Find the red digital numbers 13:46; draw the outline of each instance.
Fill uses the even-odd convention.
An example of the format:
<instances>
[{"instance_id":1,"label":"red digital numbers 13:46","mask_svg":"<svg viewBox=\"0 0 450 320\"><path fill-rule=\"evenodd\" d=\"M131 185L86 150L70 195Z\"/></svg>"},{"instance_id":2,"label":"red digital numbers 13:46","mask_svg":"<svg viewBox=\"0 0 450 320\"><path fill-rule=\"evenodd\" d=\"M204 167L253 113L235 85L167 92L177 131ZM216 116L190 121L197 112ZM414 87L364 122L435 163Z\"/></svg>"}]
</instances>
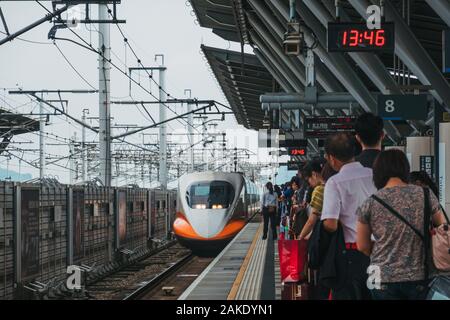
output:
<instances>
[{"instance_id":1,"label":"red digital numbers 13:46","mask_svg":"<svg viewBox=\"0 0 450 320\"><path fill-rule=\"evenodd\" d=\"M344 31L342 40L342 44L345 48L346 46L353 47L357 47L361 45L366 46L368 45L371 46L381 47L385 45L386 41L385 36L385 30L379 30L361 31L354 29L348 31Z\"/></svg>"}]
</instances>

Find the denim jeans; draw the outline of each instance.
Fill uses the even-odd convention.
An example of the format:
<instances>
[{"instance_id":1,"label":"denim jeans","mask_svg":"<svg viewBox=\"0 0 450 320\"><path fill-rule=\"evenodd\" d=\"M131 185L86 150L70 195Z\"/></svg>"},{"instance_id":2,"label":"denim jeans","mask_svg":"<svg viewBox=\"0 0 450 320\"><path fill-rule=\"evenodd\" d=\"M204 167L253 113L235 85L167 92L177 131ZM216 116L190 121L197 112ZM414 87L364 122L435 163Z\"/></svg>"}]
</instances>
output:
<instances>
[{"instance_id":1,"label":"denim jeans","mask_svg":"<svg viewBox=\"0 0 450 320\"><path fill-rule=\"evenodd\" d=\"M381 284L381 289L374 289L370 291L374 300L423 300L426 298L428 285L428 281L410 281L406 282L388 283Z\"/></svg>"},{"instance_id":2,"label":"denim jeans","mask_svg":"<svg viewBox=\"0 0 450 320\"><path fill-rule=\"evenodd\" d=\"M263 222L264 220L263 236L264 238L267 237L269 221L270 221L272 232L273 239L275 239L277 238L276 219L276 212L270 214L267 207L264 207L263 210Z\"/></svg>"}]
</instances>

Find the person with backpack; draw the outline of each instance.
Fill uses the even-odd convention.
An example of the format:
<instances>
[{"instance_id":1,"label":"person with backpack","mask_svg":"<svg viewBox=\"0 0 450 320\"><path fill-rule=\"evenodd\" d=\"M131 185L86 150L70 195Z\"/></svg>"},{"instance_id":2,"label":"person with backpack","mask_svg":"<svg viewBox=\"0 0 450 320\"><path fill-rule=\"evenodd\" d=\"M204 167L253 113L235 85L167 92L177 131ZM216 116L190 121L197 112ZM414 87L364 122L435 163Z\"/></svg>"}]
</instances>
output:
<instances>
[{"instance_id":1,"label":"person with backpack","mask_svg":"<svg viewBox=\"0 0 450 320\"><path fill-rule=\"evenodd\" d=\"M264 228L263 229L263 235L262 239L265 240L267 239L269 220L271 225L273 241L277 239L276 219L277 209L277 197L271 182L267 182L265 186L266 190L262 196L261 207L262 205L261 211L263 215Z\"/></svg>"},{"instance_id":2,"label":"person with backpack","mask_svg":"<svg viewBox=\"0 0 450 320\"><path fill-rule=\"evenodd\" d=\"M375 159L381 151L382 147L382 142L385 136L384 130L384 126L382 118L371 113L365 113L359 116L355 124L355 128L356 134L355 138L362 148L362 152L356 157L356 161L360 162L363 166L368 168L372 168Z\"/></svg>"},{"instance_id":3,"label":"person with backpack","mask_svg":"<svg viewBox=\"0 0 450 320\"><path fill-rule=\"evenodd\" d=\"M445 219L435 195L427 189L420 186L409 184L410 165L406 156L401 150L389 150L380 153L374 163L373 172L373 180L378 191L361 205L357 212L358 217L357 230L357 247L359 251L370 257L370 269L376 276L370 288L373 299L380 300L417 300L425 298L429 281L428 276L429 272L426 261L424 240L430 236L428 231L424 233L425 209L428 205L433 224L437 226L445 223Z\"/></svg>"}]
</instances>

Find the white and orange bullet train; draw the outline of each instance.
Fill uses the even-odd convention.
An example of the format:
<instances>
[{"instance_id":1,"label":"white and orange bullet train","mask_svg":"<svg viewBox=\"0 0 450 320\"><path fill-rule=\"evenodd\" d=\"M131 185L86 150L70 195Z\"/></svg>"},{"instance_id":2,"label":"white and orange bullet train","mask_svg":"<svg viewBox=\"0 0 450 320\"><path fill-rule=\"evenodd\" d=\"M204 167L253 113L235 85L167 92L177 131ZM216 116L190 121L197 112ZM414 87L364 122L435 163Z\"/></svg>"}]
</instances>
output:
<instances>
[{"instance_id":1,"label":"white and orange bullet train","mask_svg":"<svg viewBox=\"0 0 450 320\"><path fill-rule=\"evenodd\" d=\"M179 180L177 208L177 212L173 227L174 233L181 244L193 250L212 250L221 248L225 245L244 227L251 217L260 210L260 192L256 185L241 173L200 172L182 175Z\"/></svg>"}]
</instances>

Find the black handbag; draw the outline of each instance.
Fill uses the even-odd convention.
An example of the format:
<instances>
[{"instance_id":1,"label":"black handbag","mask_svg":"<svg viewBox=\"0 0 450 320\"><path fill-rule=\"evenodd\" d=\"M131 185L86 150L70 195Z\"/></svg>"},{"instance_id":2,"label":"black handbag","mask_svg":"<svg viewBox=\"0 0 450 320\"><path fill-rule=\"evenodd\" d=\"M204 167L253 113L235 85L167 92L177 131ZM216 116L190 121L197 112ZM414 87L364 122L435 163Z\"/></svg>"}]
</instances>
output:
<instances>
[{"instance_id":1,"label":"black handbag","mask_svg":"<svg viewBox=\"0 0 450 320\"><path fill-rule=\"evenodd\" d=\"M308 219L307 209L306 208L302 208L304 209L301 209L296 213L293 225L293 231L296 237L297 236L300 234Z\"/></svg>"}]
</instances>

